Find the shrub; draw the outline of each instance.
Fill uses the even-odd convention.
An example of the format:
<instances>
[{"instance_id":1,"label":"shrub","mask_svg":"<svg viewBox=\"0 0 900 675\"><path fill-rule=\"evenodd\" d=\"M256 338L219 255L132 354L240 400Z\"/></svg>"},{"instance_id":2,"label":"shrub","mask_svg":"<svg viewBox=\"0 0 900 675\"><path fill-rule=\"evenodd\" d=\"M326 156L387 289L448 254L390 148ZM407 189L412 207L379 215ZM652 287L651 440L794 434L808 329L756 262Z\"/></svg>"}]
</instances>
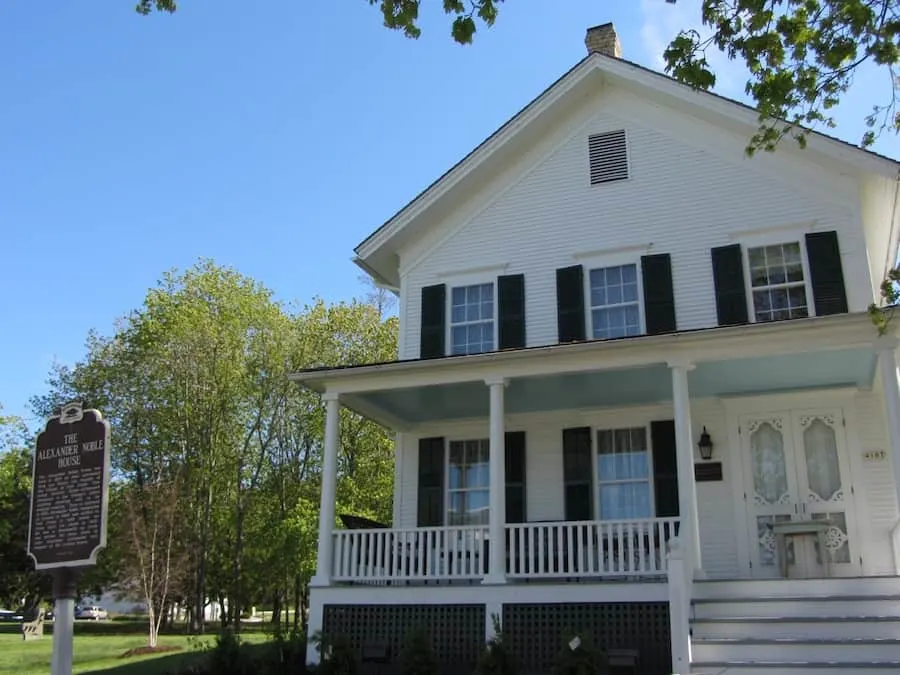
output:
<instances>
[{"instance_id":1,"label":"shrub","mask_svg":"<svg viewBox=\"0 0 900 675\"><path fill-rule=\"evenodd\" d=\"M492 619L494 635L488 642L478 661L477 670L478 675L515 675L518 671L516 660L511 652L503 634L498 615L492 613Z\"/></svg>"},{"instance_id":2,"label":"shrub","mask_svg":"<svg viewBox=\"0 0 900 675\"><path fill-rule=\"evenodd\" d=\"M428 635L420 627L410 632L406 637L406 641L400 656L400 672L404 675L436 675L438 671L438 665L434 656Z\"/></svg>"},{"instance_id":3,"label":"shrub","mask_svg":"<svg viewBox=\"0 0 900 675\"><path fill-rule=\"evenodd\" d=\"M595 648L589 635L575 635L565 640L565 641L557 657L556 667L555 671L556 675L608 675L609 671L608 659L604 651Z\"/></svg>"},{"instance_id":4,"label":"shrub","mask_svg":"<svg viewBox=\"0 0 900 675\"><path fill-rule=\"evenodd\" d=\"M253 660L248 653L246 648L232 630L226 628L220 632L213 647L208 651L208 661L209 671L218 675L252 675L258 671L254 666Z\"/></svg>"},{"instance_id":5,"label":"shrub","mask_svg":"<svg viewBox=\"0 0 900 675\"><path fill-rule=\"evenodd\" d=\"M275 629L263 659L264 662L258 672L268 675L303 675L307 672L306 667L306 640L303 632L295 628L286 632L280 624Z\"/></svg>"},{"instance_id":6,"label":"shrub","mask_svg":"<svg viewBox=\"0 0 900 675\"><path fill-rule=\"evenodd\" d=\"M343 635L336 635L332 636L317 632L312 639L317 646L320 656L320 662L316 672L320 675L356 675L357 669L356 657L349 639Z\"/></svg>"}]
</instances>

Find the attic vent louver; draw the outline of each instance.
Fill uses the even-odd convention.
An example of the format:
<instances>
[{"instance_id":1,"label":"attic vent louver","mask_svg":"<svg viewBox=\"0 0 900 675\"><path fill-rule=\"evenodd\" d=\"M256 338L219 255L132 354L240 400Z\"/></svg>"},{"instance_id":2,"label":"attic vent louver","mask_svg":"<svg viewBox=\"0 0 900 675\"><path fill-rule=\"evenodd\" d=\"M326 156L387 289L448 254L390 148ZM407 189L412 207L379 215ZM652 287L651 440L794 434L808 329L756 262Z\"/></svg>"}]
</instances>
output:
<instances>
[{"instance_id":1,"label":"attic vent louver","mask_svg":"<svg viewBox=\"0 0 900 675\"><path fill-rule=\"evenodd\" d=\"M589 136L590 177L592 185L608 182L628 179L628 164L625 129Z\"/></svg>"}]
</instances>

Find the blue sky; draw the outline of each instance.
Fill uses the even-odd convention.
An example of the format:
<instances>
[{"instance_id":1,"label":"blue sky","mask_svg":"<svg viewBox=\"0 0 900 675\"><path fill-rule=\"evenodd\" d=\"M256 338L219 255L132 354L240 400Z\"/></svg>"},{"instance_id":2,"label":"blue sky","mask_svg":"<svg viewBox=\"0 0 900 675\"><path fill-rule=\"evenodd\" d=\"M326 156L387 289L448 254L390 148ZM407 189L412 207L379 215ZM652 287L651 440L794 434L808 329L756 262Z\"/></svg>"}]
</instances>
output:
<instances>
[{"instance_id":1,"label":"blue sky","mask_svg":"<svg viewBox=\"0 0 900 675\"><path fill-rule=\"evenodd\" d=\"M699 0L681 0L675 7L660 0L568 0L564 3L513 1L503 3L496 27L479 33L474 45L461 47L449 39L449 23L432 0L422 19L423 35L417 42L382 27L378 11L363 0L294 0L186 2L174 16L139 17L130 2L78 3L32 0L0 3L0 69L3 93L0 105L0 229L2 233L0 399L6 413L21 414L34 426L26 400L40 391L53 360L71 364L82 356L85 336L92 327L108 334L115 318L138 306L163 271L209 257L262 281L285 300L344 300L362 294L357 268L349 261L354 246L584 55L584 29L591 25L614 20L626 58L660 69L662 49L679 28L699 24ZM842 110L837 135L856 143L879 80L863 75ZM740 70L720 59L720 94L740 96ZM875 146L882 153L900 157L898 138L890 136Z\"/></svg>"}]
</instances>

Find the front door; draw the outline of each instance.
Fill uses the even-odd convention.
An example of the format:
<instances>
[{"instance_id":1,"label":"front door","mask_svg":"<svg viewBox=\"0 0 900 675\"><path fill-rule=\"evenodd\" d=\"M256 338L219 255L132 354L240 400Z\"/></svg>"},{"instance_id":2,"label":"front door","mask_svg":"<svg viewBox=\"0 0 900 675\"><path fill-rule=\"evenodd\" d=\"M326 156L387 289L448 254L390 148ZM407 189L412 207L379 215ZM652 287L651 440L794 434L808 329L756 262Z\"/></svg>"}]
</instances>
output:
<instances>
[{"instance_id":1,"label":"front door","mask_svg":"<svg viewBox=\"0 0 900 675\"><path fill-rule=\"evenodd\" d=\"M790 576L849 576L859 574L853 515L853 496L841 409L798 409L794 410L743 416L740 421L741 452L746 480L746 499L752 575L756 577L775 577L781 574L773 524L784 521L805 522L821 520L828 524L824 534L824 558L816 535L787 537L785 541L785 555Z\"/></svg>"}]
</instances>

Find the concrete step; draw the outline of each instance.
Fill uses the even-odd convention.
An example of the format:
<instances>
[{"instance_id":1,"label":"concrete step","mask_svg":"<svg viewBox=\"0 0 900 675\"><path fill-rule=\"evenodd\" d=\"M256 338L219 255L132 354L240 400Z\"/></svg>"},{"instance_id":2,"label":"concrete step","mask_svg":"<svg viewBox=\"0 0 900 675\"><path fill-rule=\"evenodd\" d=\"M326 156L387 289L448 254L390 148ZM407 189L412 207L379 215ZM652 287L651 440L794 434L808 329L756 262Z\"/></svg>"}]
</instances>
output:
<instances>
[{"instance_id":1,"label":"concrete step","mask_svg":"<svg viewBox=\"0 0 900 675\"><path fill-rule=\"evenodd\" d=\"M829 596L786 595L775 597L760 597L752 598L720 597L695 600L692 609L694 619L704 619L724 617L742 617L769 618L818 616L823 617L900 617L900 595L891 595L879 596L873 595L853 596L845 595Z\"/></svg>"},{"instance_id":2,"label":"concrete step","mask_svg":"<svg viewBox=\"0 0 900 675\"><path fill-rule=\"evenodd\" d=\"M900 640L900 618L892 616L876 616L866 617L854 616L844 617L840 616L774 617L733 616L693 620L692 625L693 638L714 638L737 639L750 637L760 639L791 638L812 638L831 639L846 638L895 639Z\"/></svg>"},{"instance_id":3,"label":"concrete step","mask_svg":"<svg viewBox=\"0 0 900 675\"><path fill-rule=\"evenodd\" d=\"M722 662L753 662L761 659L779 662L797 662L812 661L838 663L885 663L900 662L900 640L890 639L817 639L809 638L749 639L693 638L692 643L692 659L697 663Z\"/></svg>"},{"instance_id":4,"label":"concrete step","mask_svg":"<svg viewBox=\"0 0 900 675\"><path fill-rule=\"evenodd\" d=\"M900 672L900 661L889 663L854 662L846 663L836 663L816 661L791 662L787 661L755 661L753 662L696 662L692 664L691 675L852 675L859 673L875 675Z\"/></svg>"}]
</instances>

